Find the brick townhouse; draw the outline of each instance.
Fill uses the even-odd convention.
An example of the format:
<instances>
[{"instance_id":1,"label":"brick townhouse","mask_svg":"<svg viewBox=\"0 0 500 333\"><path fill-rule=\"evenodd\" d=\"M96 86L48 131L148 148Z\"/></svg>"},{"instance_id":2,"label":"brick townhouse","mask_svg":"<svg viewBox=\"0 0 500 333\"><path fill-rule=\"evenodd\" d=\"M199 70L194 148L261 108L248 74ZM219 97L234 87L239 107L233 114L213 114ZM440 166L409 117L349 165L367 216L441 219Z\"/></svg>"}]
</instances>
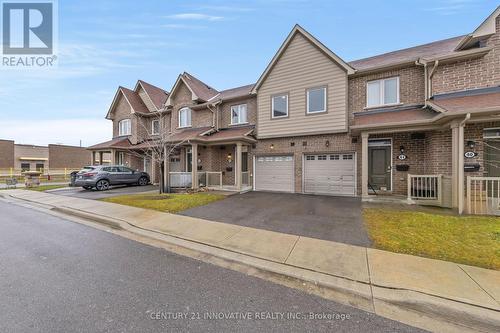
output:
<instances>
[{"instance_id":1,"label":"brick townhouse","mask_svg":"<svg viewBox=\"0 0 500 333\"><path fill-rule=\"evenodd\" d=\"M188 73L180 74L170 92L139 80L134 89L119 87L106 118L113 121L113 140L89 147L96 163L102 163L106 153L112 162L151 172L157 182L160 173L159 166L147 154L141 156L161 130L169 134L168 142L176 143L169 167L172 184L180 186L214 186L237 190L257 190L349 196L361 196L363 200L400 199L413 203L436 205L455 208L461 213L466 207L485 208L489 214L498 211L500 164L500 6L470 34L447 39L350 62L344 60L298 25L294 27L255 84L219 91Z\"/></svg>"}]
</instances>

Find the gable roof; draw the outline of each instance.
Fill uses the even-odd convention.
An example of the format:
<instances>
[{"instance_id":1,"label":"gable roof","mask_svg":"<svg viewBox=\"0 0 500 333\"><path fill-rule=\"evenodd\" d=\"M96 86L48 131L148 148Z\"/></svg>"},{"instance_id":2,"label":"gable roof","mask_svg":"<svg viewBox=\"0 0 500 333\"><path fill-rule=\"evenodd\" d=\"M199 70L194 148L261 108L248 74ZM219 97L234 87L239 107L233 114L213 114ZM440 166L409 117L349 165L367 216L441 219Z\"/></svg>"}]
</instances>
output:
<instances>
[{"instance_id":1,"label":"gable roof","mask_svg":"<svg viewBox=\"0 0 500 333\"><path fill-rule=\"evenodd\" d=\"M354 74L354 69L347 63L338 56L308 32L300 26L296 24L276 53L266 68L253 88L251 93L256 93L258 89L264 81L276 64L288 47L292 41L296 34L300 34L327 56L345 70L349 74Z\"/></svg>"},{"instance_id":2,"label":"gable roof","mask_svg":"<svg viewBox=\"0 0 500 333\"><path fill-rule=\"evenodd\" d=\"M459 36L417 46L390 52L382 54L349 62L350 65L359 71L365 71L386 66L413 62L423 57L434 57L440 55L447 54L454 51L457 46L464 36Z\"/></svg>"},{"instance_id":3,"label":"gable roof","mask_svg":"<svg viewBox=\"0 0 500 333\"><path fill-rule=\"evenodd\" d=\"M117 148L128 148L132 146L132 145L128 137L118 137L111 140L94 145L87 148L87 149L92 150L96 149Z\"/></svg>"},{"instance_id":4,"label":"gable roof","mask_svg":"<svg viewBox=\"0 0 500 333\"><path fill-rule=\"evenodd\" d=\"M138 80L136 86L134 90L135 90L137 93L139 85L144 90L151 101L155 107L157 111L162 108L168 97L169 93L166 91L158 87L146 82L142 80Z\"/></svg>"},{"instance_id":5,"label":"gable roof","mask_svg":"<svg viewBox=\"0 0 500 333\"><path fill-rule=\"evenodd\" d=\"M149 111L137 92L121 86L119 86L111 104L105 119L110 119L111 113L113 112L117 102L118 102L120 96L123 96L131 108L131 114L136 112L141 113L149 113Z\"/></svg>"},{"instance_id":6,"label":"gable roof","mask_svg":"<svg viewBox=\"0 0 500 333\"><path fill-rule=\"evenodd\" d=\"M463 37L459 44L455 48L456 51L466 49L471 47L479 41L492 35L496 33L496 19L500 14L500 6L498 6L473 32Z\"/></svg>"},{"instance_id":7,"label":"gable roof","mask_svg":"<svg viewBox=\"0 0 500 333\"><path fill-rule=\"evenodd\" d=\"M218 95L219 93L216 89L203 82L192 75L186 72L179 75L170 93L166 102L167 105L171 105L171 97L175 92L178 88L181 82L185 84L191 92L193 101L197 101L206 102Z\"/></svg>"},{"instance_id":8,"label":"gable roof","mask_svg":"<svg viewBox=\"0 0 500 333\"><path fill-rule=\"evenodd\" d=\"M224 100L228 100L241 97L248 96L250 95L255 84L249 84L251 85L247 85L239 87L229 89L221 91L219 96L217 97L219 98L224 101Z\"/></svg>"}]
</instances>

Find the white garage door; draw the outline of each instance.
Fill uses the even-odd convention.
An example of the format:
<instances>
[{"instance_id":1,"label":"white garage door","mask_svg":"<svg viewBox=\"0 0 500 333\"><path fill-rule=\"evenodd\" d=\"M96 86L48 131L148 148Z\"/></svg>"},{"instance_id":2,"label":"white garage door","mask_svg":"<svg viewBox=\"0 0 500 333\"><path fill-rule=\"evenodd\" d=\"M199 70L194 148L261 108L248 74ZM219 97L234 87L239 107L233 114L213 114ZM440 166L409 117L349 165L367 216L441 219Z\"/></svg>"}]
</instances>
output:
<instances>
[{"instance_id":1,"label":"white garage door","mask_svg":"<svg viewBox=\"0 0 500 333\"><path fill-rule=\"evenodd\" d=\"M355 196L355 162L354 153L349 154L327 154L305 155L304 168L305 168L304 177L304 192L309 193L321 194Z\"/></svg>"},{"instance_id":2,"label":"white garage door","mask_svg":"<svg viewBox=\"0 0 500 333\"><path fill-rule=\"evenodd\" d=\"M294 192L294 164L292 156L262 156L256 157L255 164L255 190L287 192Z\"/></svg>"}]
</instances>

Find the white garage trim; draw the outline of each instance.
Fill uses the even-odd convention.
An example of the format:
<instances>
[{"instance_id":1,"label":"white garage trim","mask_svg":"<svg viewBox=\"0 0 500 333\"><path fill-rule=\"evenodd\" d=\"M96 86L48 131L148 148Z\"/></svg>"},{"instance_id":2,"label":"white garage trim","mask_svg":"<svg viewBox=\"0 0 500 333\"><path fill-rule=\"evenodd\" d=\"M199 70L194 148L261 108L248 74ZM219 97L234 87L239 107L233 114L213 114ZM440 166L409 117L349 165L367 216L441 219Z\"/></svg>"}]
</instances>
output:
<instances>
[{"instance_id":1,"label":"white garage trim","mask_svg":"<svg viewBox=\"0 0 500 333\"><path fill-rule=\"evenodd\" d=\"M311 152L303 153L302 158L302 193L307 194L329 195L336 196L357 196L357 156L356 152ZM319 192L313 191L307 191L306 186L307 185L306 178L307 173L306 164L307 166L306 159L307 156L315 156L316 159L319 156L326 156L328 161L334 161L331 156L337 155L339 159L343 159L345 155L352 155L352 163L353 171L352 169L353 188L352 193L347 193L328 191L323 191Z\"/></svg>"},{"instance_id":2,"label":"white garage trim","mask_svg":"<svg viewBox=\"0 0 500 333\"><path fill-rule=\"evenodd\" d=\"M291 193L295 193L295 167L294 154L283 154L261 155L254 156L254 190L259 191L284 192Z\"/></svg>"}]
</instances>

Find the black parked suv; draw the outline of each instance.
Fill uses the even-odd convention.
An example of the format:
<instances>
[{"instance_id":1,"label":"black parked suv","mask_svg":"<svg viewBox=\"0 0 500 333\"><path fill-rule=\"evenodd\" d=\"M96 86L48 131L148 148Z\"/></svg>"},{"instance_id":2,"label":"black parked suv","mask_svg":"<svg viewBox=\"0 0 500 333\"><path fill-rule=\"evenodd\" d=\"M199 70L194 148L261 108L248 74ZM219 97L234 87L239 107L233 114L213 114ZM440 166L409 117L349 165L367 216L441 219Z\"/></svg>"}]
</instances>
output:
<instances>
[{"instance_id":1,"label":"black parked suv","mask_svg":"<svg viewBox=\"0 0 500 333\"><path fill-rule=\"evenodd\" d=\"M145 172L136 171L127 167L116 165L101 165L97 166L85 166L82 170L77 173L74 185L89 189L95 188L100 191L108 190L111 185L135 185L144 186L150 184L150 176Z\"/></svg>"}]
</instances>

